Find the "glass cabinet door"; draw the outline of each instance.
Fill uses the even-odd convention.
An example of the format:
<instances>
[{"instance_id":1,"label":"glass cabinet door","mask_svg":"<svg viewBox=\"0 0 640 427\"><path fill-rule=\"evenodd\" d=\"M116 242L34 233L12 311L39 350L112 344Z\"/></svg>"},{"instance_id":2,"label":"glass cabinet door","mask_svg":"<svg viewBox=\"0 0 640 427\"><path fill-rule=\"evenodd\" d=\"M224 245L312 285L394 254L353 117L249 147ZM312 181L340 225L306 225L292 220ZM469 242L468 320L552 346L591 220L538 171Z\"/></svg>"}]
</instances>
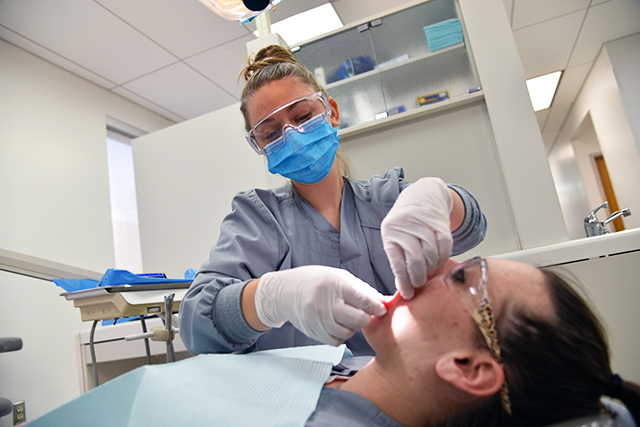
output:
<instances>
[{"instance_id":1,"label":"glass cabinet door","mask_svg":"<svg viewBox=\"0 0 640 427\"><path fill-rule=\"evenodd\" d=\"M480 85L463 35L462 23L459 19L454 0L432 0L381 18L370 30L378 63L378 69L387 107L390 113L409 110L469 93Z\"/></svg>"},{"instance_id":2,"label":"glass cabinet door","mask_svg":"<svg viewBox=\"0 0 640 427\"><path fill-rule=\"evenodd\" d=\"M479 86L477 75L463 35L463 30L455 0L430 0L397 12L293 48L295 58L315 75L328 94L337 100L341 116L340 128L347 128L465 94Z\"/></svg>"},{"instance_id":3,"label":"glass cabinet door","mask_svg":"<svg viewBox=\"0 0 640 427\"><path fill-rule=\"evenodd\" d=\"M341 122L340 128L346 128L373 120L375 113L386 110L379 77L376 68L375 56L368 25L356 27L334 34L322 39L300 46L299 50L294 50L294 55L297 60L314 74L329 96L335 98L339 106Z\"/></svg>"}]
</instances>

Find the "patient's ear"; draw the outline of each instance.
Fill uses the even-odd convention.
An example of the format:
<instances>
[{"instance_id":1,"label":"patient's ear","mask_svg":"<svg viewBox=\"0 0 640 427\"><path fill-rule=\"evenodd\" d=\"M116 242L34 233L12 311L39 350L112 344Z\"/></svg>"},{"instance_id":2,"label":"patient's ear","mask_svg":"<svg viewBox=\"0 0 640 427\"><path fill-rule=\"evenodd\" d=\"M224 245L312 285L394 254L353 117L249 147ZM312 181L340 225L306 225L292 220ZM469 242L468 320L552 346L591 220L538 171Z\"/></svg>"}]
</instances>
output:
<instances>
[{"instance_id":1,"label":"patient's ear","mask_svg":"<svg viewBox=\"0 0 640 427\"><path fill-rule=\"evenodd\" d=\"M477 396L488 396L497 393L500 389L504 381L504 372L502 368L488 352L453 352L445 355L438 360L436 364L436 372L441 379L470 394Z\"/></svg>"}]
</instances>

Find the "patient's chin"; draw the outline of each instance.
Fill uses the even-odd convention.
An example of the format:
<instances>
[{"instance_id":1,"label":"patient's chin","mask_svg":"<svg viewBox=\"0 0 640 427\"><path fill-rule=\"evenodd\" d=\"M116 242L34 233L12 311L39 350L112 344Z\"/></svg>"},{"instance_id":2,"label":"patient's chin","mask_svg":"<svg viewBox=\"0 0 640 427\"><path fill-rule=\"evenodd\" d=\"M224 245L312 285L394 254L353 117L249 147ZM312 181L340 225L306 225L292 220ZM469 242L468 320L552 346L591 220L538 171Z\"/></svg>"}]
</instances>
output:
<instances>
[{"instance_id":1,"label":"patient's chin","mask_svg":"<svg viewBox=\"0 0 640 427\"><path fill-rule=\"evenodd\" d=\"M390 331L390 324L389 320L390 316L389 311L386 315L378 317L373 317L371 321L368 326L363 329L363 333L367 341L376 352L376 343L380 342L384 335L386 331Z\"/></svg>"}]
</instances>

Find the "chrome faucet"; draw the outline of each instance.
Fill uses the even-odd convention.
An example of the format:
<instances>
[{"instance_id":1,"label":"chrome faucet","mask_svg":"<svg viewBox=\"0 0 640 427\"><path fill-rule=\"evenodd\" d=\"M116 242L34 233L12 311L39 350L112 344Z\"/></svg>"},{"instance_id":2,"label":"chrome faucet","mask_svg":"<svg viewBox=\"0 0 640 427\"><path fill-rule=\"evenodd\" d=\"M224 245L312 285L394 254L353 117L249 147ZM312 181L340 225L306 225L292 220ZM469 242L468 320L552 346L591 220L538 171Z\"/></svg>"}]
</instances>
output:
<instances>
[{"instance_id":1,"label":"chrome faucet","mask_svg":"<svg viewBox=\"0 0 640 427\"><path fill-rule=\"evenodd\" d=\"M588 214L584 219L584 226L587 237L607 234L611 233L607 226L611 222L621 216L630 216L631 214L630 210L627 207L612 214L604 221L599 221L595 213L602 208L606 208L609 206L607 201L606 201Z\"/></svg>"}]
</instances>

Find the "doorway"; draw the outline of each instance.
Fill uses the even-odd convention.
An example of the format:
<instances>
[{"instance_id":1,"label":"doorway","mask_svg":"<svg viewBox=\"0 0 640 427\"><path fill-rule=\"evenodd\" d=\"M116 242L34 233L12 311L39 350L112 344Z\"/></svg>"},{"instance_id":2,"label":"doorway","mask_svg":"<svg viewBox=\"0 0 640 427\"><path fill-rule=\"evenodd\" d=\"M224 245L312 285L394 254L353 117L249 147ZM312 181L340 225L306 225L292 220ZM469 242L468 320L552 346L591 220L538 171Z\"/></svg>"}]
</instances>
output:
<instances>
[{"instance_id":1,"label":"doorway","mask_svg":"<svg viewBox=\"0 0 640 427\"><path fill-rule=\"evenodd\" d=\"M609 175L604 158L601 154L594 157L594 161L605 197L609 204L609 212L617 212L619 208L618 204ZM612 223L616 232L621 231L625 229L622 217L617 217Z\"/></svg>"},{"instance_id":2,"label":"doorway","mask_svg":"<svg viewBox=\"0 0 640 427\"><path fill-rule=\"evenodd\" d=\"M597 214L602 221L612 213L619 210L618 204L614 188L611 182L606 164L590 114L587 114L575 134L571 141L580 173L584 186L588 203L591 210L606 201L609 203L609 208L603 212ZM620 231L626 229L621 217L612 222L613 227L610 227L611 231Z\"/></svg>"}]
</instances>

